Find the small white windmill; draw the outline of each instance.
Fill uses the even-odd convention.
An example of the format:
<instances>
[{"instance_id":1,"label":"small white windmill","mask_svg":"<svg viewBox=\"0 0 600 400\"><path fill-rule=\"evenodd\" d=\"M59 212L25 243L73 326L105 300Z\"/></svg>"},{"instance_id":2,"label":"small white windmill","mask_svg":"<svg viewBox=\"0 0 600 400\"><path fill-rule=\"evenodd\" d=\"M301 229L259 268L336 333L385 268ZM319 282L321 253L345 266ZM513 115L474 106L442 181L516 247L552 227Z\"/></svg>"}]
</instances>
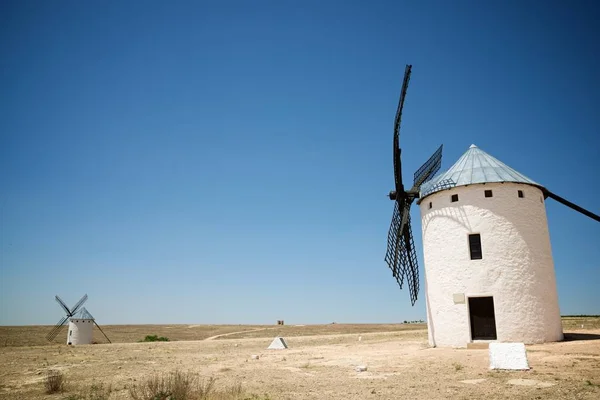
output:
<instances>
[{"instance_id":1,"label":"small white windmill","mask_svg":"<svg viewBox=\"0 0 600 400\"><path fill-rule=\"evenodd\" d=\"M88 298L86 293L71 309L56 295L55 299L64 310L66 314L51 330L46 337L48 341L53 341L60 332L64 324L69 320L69 326L67 340L67 344L71 345L88 344L92 344L93 330L93 325L97 327L110 344L111 341L97 323L92 315L82 306Z\"/></svg>"}]
</instances>

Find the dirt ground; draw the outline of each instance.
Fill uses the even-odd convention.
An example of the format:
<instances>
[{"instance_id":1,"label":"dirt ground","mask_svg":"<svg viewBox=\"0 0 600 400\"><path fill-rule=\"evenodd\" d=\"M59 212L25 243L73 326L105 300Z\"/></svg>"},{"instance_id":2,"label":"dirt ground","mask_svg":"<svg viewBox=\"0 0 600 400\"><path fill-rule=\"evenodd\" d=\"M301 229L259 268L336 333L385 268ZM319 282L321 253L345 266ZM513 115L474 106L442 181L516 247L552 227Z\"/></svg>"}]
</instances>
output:
<instances>
[{"instance_id":1,"label":"dirt ground","mask_svg":"<svg viewBox=\"0 0 600 400\"><path fill-rule=\"evenodd\" d=\"M204 377L213 377L222 385L241 383L249 393L268 394L271 399L394 399L402 398L461 399L600 399L600 329L593 320L581 329L580 320L565 322L566 342L527 346L529 363L532 369L525 372L489 371L488 350L428 348L426 331L422 326L405 326L403 330L377 332L372 325L348 325L349 333L333 333L344 330L344 326L290 327L288 332L296 334L286 338L289 346L287 350L266 350L274 335L287 327L235 327L216 334L203 333L207 338L225 333L251 331L246 334L237 333L208 340L199 340L147 343L120 343L79 346L54 345L32 346L5 345L0 348L0 399L63 399L80 388L101 382L113 388L112 399L127 399L129 386L156 372L193 371ZM69 380L68 392L57 395L44 395L42 380L49 369L62 370ZM6 329L0 332L0 345L14 341ZM355 372L357 365L367 365L367 372ZM307 334L322 332L308 336L299 335L304 327ZM261 337L242 338L244 335Z\"/></svg>"},{"instance_id":2,"label":"dirt ground","mask_svg":"<svg viewBox=\"0 0 600 400\"><path fill-rule=\"evenodd\" d=\"M106 334L112 343L127 343L138 342L148 335L166 336L171 341L183 341L226 338L233 339L257 337L292 336L324 335L335 334L381 332L390 332L404 330L424 329L427 324L336 324L314 325L196 325L102 325L101 328ZM0 346L45 346L49 344L45 337L53 326L0 326ZM94 327L94 335L93 339L95 343L109 343L98 329ZM66 324L53 342L57 343L66 343L67 329Z\"/></svg>"}]
</instances>

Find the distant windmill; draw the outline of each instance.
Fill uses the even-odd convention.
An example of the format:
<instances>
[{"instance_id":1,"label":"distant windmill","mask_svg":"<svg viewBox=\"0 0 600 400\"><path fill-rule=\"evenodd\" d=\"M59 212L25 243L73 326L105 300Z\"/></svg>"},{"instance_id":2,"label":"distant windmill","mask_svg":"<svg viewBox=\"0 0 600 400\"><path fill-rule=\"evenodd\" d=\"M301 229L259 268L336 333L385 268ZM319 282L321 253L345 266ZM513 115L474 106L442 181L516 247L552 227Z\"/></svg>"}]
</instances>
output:
<instances>
[{"instance_id":1,"label":"distant windmill","mask_svg":"<svg viewBox=\"0 0 600 400\"><path fill-rule=\"evenodd\" d=\"M69 344L89 344L92 340L93 324L97 327L110 344L111 341L96 322L89 312L84 308L82 306L88 298L86 293L70 310L59 296L55 296L55 299L66 312L66 316L61 319L51 330L46 337L48 341L53 341L60 332L64 324L69 320L69 326L67 342ZM73 334L75 331L75 336L73 339Z\"/></svg>"}]
</instances>

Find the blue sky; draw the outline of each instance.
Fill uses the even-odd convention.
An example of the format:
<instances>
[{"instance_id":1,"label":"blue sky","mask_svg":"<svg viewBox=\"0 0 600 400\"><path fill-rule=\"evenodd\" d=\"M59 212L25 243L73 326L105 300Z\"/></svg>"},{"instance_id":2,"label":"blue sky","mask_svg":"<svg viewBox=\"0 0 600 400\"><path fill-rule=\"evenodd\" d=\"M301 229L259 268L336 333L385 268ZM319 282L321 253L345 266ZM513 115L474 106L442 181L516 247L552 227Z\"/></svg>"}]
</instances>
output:
<instances>
[{"instance_id":1,"label":"blue sky","mask_svg":"<svg viewBox=\"0 0 600 400\"><path fill-rule=\"evenodd\" d=\"M598 213L600 125L600 8L595 2L479 1L388 2L259 0L254 2L144 2L3 1L0 8L0 324L51 324L63 315L53 296L58 294L71 305L87 292L87 308L102 323L269 323L282 318L288 323L389 322L425 318L424 296L411 308L408 291L399 290L383 260L392 204L385 196L393 185L391 149L393 120L405 64L414 64L404 115L401 142L405 180L443 143L443 169L451 166L472 143L565 198ZM600 313L600 224L549 199L547 208L562 313ZM412 213L423 279L419 209L413 206Z\"/></svg>"}]
</instances>

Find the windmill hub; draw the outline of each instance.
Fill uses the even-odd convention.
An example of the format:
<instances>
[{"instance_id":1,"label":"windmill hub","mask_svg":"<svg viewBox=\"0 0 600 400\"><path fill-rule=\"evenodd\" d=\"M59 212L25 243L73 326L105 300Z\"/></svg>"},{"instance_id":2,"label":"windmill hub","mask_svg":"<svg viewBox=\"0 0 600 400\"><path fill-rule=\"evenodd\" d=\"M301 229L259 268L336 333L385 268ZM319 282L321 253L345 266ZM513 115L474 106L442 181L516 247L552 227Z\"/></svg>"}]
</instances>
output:
<instances>
[{"instance_id":1,"label":"windmill hub","mask_svg":"<svg viewBox=\"0 0 600 400\"><path fill-rule=\"evenodd\" d=\"M389 192L388 196L390 199L391 200L396 200L397 196L397 192L393 190Z\"/></svg>"}]
</instances>

